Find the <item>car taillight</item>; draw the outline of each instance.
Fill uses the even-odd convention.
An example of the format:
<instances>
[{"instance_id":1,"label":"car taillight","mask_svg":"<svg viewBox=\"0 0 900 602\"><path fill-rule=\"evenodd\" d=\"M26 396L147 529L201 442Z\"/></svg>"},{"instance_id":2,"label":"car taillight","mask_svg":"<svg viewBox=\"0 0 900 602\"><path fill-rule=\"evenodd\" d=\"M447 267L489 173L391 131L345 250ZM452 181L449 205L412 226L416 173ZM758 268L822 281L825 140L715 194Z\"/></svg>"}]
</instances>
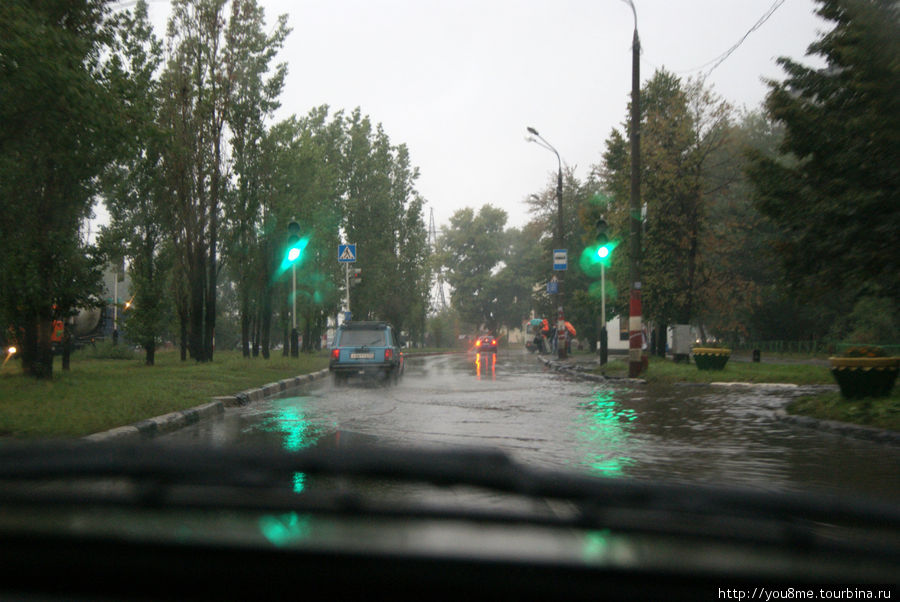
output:
<instances>
[{"instance_id":1,"label":"car taillight","mask_svg":"<svg viewBox=\"0 0 900 602\"><path fill-rule=\"evenodd\" d=\"M491 341L491 345L497 345L497 343L496 339L492 339Z\"/></svg>"},{"instance_id":2,"label":"car taillight","mask_svg":"<svg viewBox=\"0 0 900 602\"><path fill-rule=\"evenodd\" d=\"M482 341L481 340L477 340L475 344L476 347L480 347L482 343Z\"/></svg>"},{"instance_id":3,"label":"car taillight","mask_svg":"<svg viewBox=\"0 0 900 602\"><path fill-rule=\"evenodd\" d=\"M391 360L393 356L393 353L391 349L386 349L385 352L384 357L385 361Z\"/></svg>"},{"instance_id":4,"label":"car taillight","mask_svg":"<svg viewBox=\"0 0 900 602\"><path fill-rule=\"evenodd\" d=\"M335 360L339 360L340 356L340 349L336 348L333 348L331 352L331 358Z\"/></svg>"}]
</instances>

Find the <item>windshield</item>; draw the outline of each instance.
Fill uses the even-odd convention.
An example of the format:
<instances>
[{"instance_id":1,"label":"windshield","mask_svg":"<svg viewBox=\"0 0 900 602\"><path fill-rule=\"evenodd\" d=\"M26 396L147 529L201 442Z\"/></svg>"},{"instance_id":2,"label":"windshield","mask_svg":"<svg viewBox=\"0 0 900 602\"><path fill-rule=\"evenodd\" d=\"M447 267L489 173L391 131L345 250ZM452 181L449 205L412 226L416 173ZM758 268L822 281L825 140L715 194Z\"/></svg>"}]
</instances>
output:
<instances>
[{"instance_id":1,"label":"windshield","mask_svg":"<svg viewBox=\"0 0 900 602\"><path fill-rule=\"evenodd\" d=\"M3 0L0 46L0 264L0 445L72 442L199 448L203 452L340 453L363 449L489 453L452 459L450 472L414 473L426 483L400 485L407 472L368 474L355 463L398 457L361 454L331 465L307 456L272 477L292 502L259 495L268 517L249 530L269 544L320 528L306 520L324 505L351 515L358 499L506 512L506 525L581 516L578 558L612 558L616 531L652 531L672 509L614 520L662 497L637 495L605 515L593 505L538 470L622 485L734 488L759 494L820 496L895 507L900 501L900 409L896 379L900 362L900 222L897 83L900 47L897 3L884 0L698 1L604 0L281 2L266 0L88 1L54 8L22 0ZM702 521L727 507L715 497L679 523L721 535L729 525L749 539L758 516ZM159 488L202 477L184 454L185 473L174 462L145 468L157 480L135 486L142 504ZM242 458L216 487L246 487L266 461ZM494 469L495 452L523 471L540 495ZM107 455L73 454L100 480ZM86 497L120 493L117 483L87 484ZM245 509L246 499L223 494L220 500ZM424 536L392 541L440 544ZM82 524L73 517L46 530ZM309 513L284 510L301 501Z\"/></svg>"}]
</instances>

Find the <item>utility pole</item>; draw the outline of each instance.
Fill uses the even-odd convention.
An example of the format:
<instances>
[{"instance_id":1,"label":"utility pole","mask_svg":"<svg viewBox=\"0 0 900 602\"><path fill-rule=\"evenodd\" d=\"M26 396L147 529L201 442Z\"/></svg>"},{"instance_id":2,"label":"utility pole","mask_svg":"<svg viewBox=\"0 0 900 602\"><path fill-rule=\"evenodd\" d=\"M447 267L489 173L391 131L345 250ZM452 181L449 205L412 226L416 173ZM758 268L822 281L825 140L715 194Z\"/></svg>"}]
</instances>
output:
<instances>
[{"instance_id":1,"label":"utility pole","mask_svg":"<svg viewBox=\"0 0 900 602\"><path fill-rule=\"evenodd\" d=\"M630 210L630 265L629 274L631 284L629 310L629 376L633 378L638 376L643 369L642 352L642 320L640 271L641 249L641 225L640 178L640 44L637 27L636 10L632 1L627 0L634 14L634 28L632 54L632 91L631 114L631 187Z\"/></svg>"},{"instance_id":2,"label":"utility pole","mask_svg":"<svg viewBox=\"0 0 900 602\"><path fill-rule=\"evenodd\" d=\"M447 306L444 290L444 285L441 266L437 267L436 284L438 292L436 296L439 311L443 312ZM429 242L432 252L436 252L437 247L436 238L436 231L434 219L433 208L430 208L429 229Z\"/></svg>"}]
</instances>

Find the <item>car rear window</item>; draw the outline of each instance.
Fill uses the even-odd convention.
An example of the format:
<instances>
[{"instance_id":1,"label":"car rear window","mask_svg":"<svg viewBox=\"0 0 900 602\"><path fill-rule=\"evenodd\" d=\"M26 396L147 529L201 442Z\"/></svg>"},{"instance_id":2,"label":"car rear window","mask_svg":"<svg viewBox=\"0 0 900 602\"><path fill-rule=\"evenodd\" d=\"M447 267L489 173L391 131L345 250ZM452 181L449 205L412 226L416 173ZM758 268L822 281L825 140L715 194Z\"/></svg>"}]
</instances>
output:
<instances>
[{"instance_id":1,"label":"car rear window","mask_svg":"<svg viewBox=\"0 0 900 602\"><path fill-rule=\"evenodd\" d=\"M339 346L386 346L386 330L343 330L340 335L339 342Z\"/></svg>"}]
</instances>

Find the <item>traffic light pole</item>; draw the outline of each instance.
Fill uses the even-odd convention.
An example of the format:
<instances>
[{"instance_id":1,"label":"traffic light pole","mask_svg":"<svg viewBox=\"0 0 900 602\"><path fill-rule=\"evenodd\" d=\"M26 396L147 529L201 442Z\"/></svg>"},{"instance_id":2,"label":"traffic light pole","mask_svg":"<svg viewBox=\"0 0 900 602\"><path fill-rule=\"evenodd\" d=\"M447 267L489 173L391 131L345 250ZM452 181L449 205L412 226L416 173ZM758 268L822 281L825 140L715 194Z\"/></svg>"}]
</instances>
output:
<instances>
[{"instance_id":1,"label":"traffic light pole","mask_svg":"<svg viewBox=\"0 0 900 602\"><path fill-rule=\"evenodd\" d=\"M601 263L601 318L600 341L600 361L601 365L605 365L608 361L608 340L606 318L605 285L605 267L603 263Z\"/></svg>"},{"instance_id":2,"label":"traffic light pole","mask_svg":"<svg viewBox=\"0 0 900 602\"><path fill-rule=\"evenodd\" d=\"M346 311L349 312L351 311L350 306L350 292L349 269L349 262L345 262L345 279L346 301Z\"/></svg>"},{"instance_id":3,"label":"traffic light pole","mask_svg":"<svg viewBox=\"0 0 900 602\"><path fill-rule=\"evenodd\" d=\"M296 310L296 265L292 263L292 327L290 344L292 357L299 357L299 334L297 329Z\"/></svg>"}]
</instances>

